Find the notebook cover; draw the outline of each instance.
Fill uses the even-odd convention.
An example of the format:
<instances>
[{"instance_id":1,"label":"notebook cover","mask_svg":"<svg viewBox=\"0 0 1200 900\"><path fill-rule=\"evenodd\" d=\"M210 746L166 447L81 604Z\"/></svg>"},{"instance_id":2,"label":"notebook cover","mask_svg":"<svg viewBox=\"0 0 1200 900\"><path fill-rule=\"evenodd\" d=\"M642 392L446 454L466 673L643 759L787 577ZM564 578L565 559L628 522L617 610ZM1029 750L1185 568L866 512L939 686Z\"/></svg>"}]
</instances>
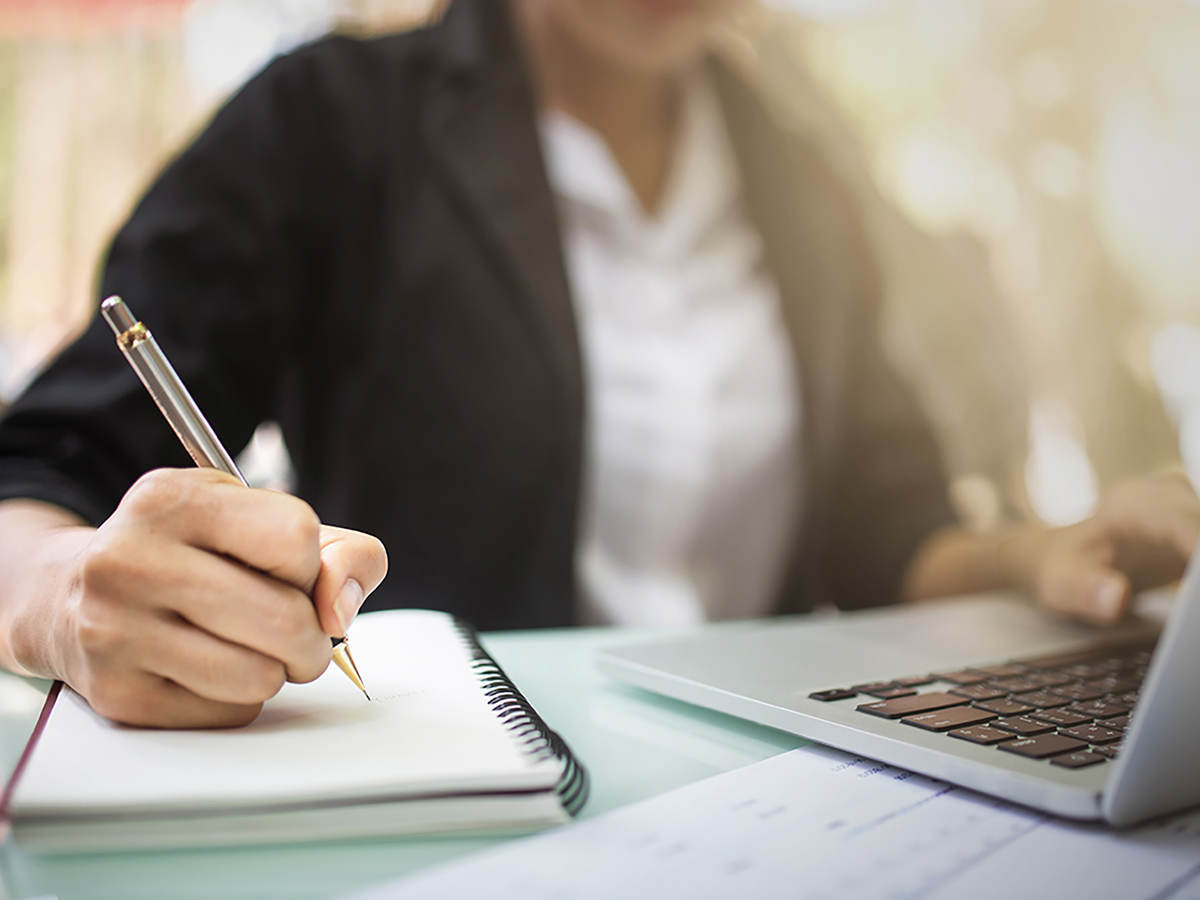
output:
<instances>
[{"instance_id":1,"label":"notebook cover","mask_svg":"<svg viewBox=\"0 0 1200 900\"><path fill-rule=\"evenodd\" d=\"M0 797L0 844L6 839L11 828L10 814L9 810L12 797L19 781L48 722L50 715L63 686L62 681L55 681L48 692L36 723L10 776Z\"/></svg>"}]
</instances>

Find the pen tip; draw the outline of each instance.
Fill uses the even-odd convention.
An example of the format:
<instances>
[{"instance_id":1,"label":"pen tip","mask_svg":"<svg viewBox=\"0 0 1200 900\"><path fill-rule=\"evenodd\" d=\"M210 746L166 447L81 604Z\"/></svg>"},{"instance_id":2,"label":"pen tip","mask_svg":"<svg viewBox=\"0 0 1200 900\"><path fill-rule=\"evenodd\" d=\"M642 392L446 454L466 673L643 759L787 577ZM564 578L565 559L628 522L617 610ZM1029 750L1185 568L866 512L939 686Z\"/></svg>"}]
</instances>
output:
<instances>
[{"instance_id":1,"label":"pen tip","mask_svg":"<svg viewBox=\"0 0 1200 900\"><path fill-rule=\"evenodd\" d=\"M343 641L335 646L333 650L333 660L359 690L370 700L369 696L352 656L350 655L348 642Z\"/></svg>"}]
</instances>

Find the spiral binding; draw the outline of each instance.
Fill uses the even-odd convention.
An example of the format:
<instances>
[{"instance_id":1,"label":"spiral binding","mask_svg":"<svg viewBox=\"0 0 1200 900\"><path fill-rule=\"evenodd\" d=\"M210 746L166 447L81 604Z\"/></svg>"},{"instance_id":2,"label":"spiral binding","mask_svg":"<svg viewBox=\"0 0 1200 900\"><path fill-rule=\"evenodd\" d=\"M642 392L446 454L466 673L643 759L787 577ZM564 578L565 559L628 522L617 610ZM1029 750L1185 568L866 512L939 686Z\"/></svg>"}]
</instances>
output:
<instances>
[{"instance_id":1,"label":"spiral binding","mask_svg":"<svg viewBox=\"0 0 1200 900\"><path fill-rule=\"evenodd\" d=\"M455 624L471 656L471 668L479 677L486 701L518 743L537 761L556 759L562 763L562 773L555 789L565 810L572 816L576 816L588 799L590 788L588 773L561 737L549 727L481 644L473 627L462 620L455 618Z\"/></svg>"}]
</instances>

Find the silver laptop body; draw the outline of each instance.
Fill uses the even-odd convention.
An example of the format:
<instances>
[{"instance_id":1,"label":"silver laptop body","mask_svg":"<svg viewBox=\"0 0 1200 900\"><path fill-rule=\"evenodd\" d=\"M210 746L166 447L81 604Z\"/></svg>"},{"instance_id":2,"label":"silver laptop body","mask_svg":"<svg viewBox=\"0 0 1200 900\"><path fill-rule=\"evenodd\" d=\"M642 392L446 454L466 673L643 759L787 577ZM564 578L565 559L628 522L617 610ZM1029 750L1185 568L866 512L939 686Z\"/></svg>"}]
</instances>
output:
<instances>
[{"instance_id":1,"label":"silver laptop body","mask_svg":"<svg viewBox=\"0 0 1200 900\"><path fill-rule=\"evenodd\" d=\"M844 614L829 618L790 617L711 630L701 635L610 649L599 654L601 671L641 688L791 732L815 741L1059 815L1126 825L1200 803L1200 565L1194 559L1165 624L1139 617L1115 628L1099 629L1052 617L1018 598L986 597ZM1076 770L907 726L899 720L878 718L857 710L871 695L824 703L810 698L809 693L925 673L945 673L1017 659L1082 650L1094 645L1153 638L1162 629L1116 759ZM915 689L920 693L953 689L956 685L938 682Z\"/></svg>"}]
</instances>

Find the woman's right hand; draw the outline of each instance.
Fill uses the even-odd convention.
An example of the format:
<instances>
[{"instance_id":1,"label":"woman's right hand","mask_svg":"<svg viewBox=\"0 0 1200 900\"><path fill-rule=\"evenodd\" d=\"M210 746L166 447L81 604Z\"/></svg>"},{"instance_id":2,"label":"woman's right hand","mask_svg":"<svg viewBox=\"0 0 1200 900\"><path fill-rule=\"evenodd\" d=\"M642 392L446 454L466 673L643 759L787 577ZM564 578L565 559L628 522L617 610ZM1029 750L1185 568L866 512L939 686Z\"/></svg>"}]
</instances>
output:
<instances>
[{"instance_id":1,"label":"woman's right hand","mask_svg":"<svg viewBox=\"0 0 1200 900\"><path fill-rule=\"evenodd\" d=\"M112 516L98 529L59 524L37 532L30 569L40 573L3 612L13 666L32 674L61 678L86 698L98 713L125 724L166 727L220 727L247 724L286 681L309 682L323 673L331 658L330 636L337 636L386 572L386 555L378 539L360 533L324 527L308 504L288 494L248 488L212 469L161 469L147 474L131 487ZM31 522L39 503L5 509L0 504L0 535L8 537L26 512Z\"/></svg>"}]
</instances>

